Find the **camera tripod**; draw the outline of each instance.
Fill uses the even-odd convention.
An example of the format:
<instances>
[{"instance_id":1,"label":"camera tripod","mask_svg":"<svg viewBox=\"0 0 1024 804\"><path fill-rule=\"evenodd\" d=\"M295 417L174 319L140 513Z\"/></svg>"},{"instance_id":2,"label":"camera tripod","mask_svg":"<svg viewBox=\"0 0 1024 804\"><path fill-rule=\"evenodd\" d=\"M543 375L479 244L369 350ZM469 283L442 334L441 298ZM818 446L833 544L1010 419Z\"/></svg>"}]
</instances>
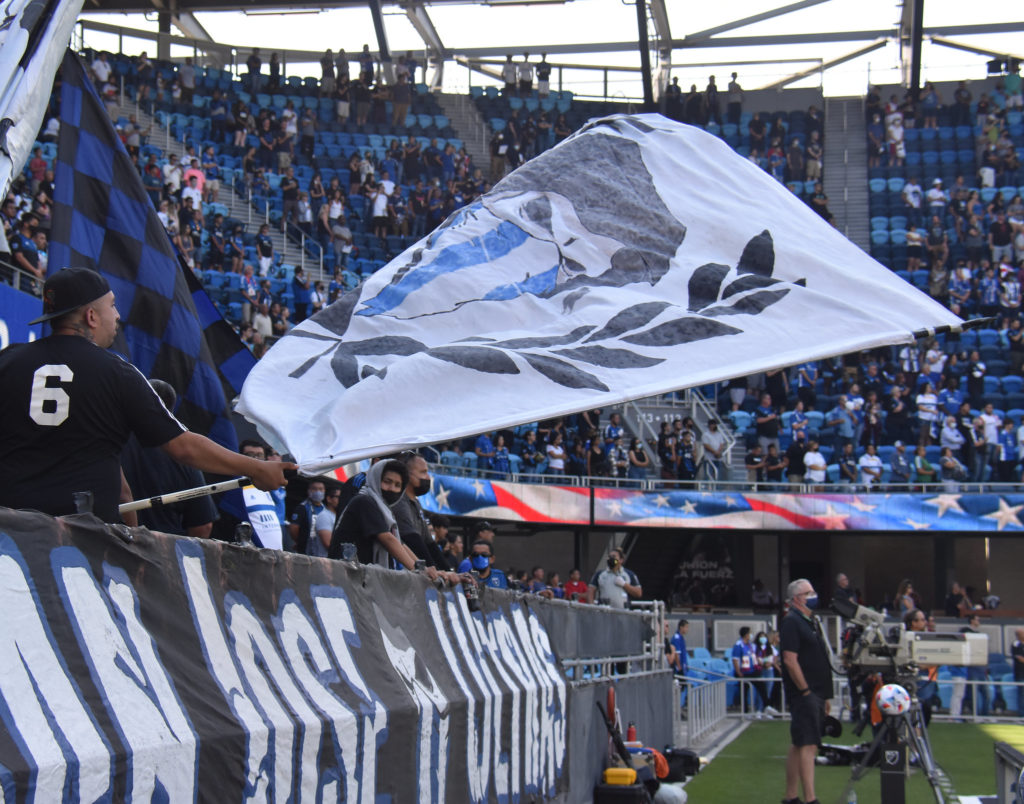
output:
<instances>
[{"instance_id":1,"label":"camera tripod","mask_svg":"<svg viewBox=\"0 0 1024 804\"><path fill-rule=\"evenodd\" d=\"M937 804L954 804L959 800L946 774L935 762L916 689L916 683L912 682L905 685L911 697L911 707L905 714L884 717L882 726L877 732L865 756L852 768L850 778L842 794L841 801L846 801L855 782L864 777L876 760L880 768L881 804L905 804L905 783L908 773L908 759L907 754L909 750L928 780Z\"/></svg>"}]
</instances>

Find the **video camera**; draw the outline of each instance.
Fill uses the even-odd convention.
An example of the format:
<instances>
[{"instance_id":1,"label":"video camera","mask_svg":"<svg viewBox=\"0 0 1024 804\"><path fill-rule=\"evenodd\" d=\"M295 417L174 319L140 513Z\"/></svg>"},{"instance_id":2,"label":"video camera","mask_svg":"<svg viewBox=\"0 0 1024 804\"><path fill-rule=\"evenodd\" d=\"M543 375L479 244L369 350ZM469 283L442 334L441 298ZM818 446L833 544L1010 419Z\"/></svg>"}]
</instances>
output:
<instances>
[{"instance_id":1,"label":"video camera","mask_svg":"<svg viewBox=\"0 0 1024 804\"><path fill-rule=\"evenodd\" d=\"M889 621L888 629L886 615L847 600L833 599L831 609L849 622L842 635L842 658L851 675L881 673L883 677L904 675L916 665L985 666L988 661L988 638L986 634L921 632L905 630L902 623Z\"/></svg>"}]
</instances>

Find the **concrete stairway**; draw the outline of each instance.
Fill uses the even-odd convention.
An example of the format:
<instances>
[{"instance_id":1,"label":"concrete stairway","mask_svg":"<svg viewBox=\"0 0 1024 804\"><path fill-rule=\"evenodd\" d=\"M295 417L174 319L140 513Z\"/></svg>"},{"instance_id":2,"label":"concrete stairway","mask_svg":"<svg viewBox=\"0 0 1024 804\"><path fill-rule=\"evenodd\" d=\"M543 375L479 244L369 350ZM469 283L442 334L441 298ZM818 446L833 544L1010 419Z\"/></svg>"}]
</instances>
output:
<instances>
[{"instance_id":1,"label":"concrete stairway","mask_svg":"<svg viewBox=\"0 0 1024 804\"><path fill-rule=\"evenodd\" d=\"M125 99L125 102L118 106L118 114L125 117L134 116L143 130L151 130L146 142L162 149L165 157L171 153L179 154L179 160L185 151L184 143L174 139L168 126L161 127L144 109ZM248 233L256 233L262 224L269 221L267 217L256 210L243 195L233 192L230 184L222 181L218 202L228 207L228 216L244 223ZM276 255L280 254L282 263L287 263L304 266L314 280L322 278L329 279L329 275L321 275L318 259L306 255L304 262L302 250L299 244L286 238L279 228L272 225L270 229Z\"/></svg>"},{"instance_id":2,"label":"concrete stairway","mask_svg":"<svg viewBox=\"0 0 1024 804\"><path fill-rule=\"evenodd\" d=\"M452 127L463 142L474 165L487 173L489 164L489 136L486 124L468 95L454 94L438 94L436 97L445 114L451 121Z\"/></svg>"},{"instance_id":3,"label":"concrete stairway","mask_svg":"<svg viewBox=\"0 0 1024 804\"><path fill-rule=\"evenodd\" d=\"M834 216L834 224L847 238L866 251L870 249L867 169L866 127L863 109L863 99L858 97L840 97L825 99L824 188L829 198L829 207Z\"/></svg>"}]
</instances>

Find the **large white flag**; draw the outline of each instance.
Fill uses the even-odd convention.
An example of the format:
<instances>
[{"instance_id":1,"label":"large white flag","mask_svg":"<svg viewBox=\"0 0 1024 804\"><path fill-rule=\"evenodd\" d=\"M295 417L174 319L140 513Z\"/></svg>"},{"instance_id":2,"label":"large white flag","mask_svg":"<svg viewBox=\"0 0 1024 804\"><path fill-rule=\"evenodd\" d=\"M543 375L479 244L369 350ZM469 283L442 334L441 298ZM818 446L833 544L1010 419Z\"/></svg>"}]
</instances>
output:
<instances>
[{"instance_id":1,"label":"large white flag","mask_svg":"<svg viewBox=\"0 0 1024 804\"><path fill-rule=\"evenodd\" d=\"M24 166L41 123L51 92L54 77L69 43L75 22L83 4L83 0L12 0L5 5L0 23L0 199L6 194L14 174Z\"/></svg>"},{"instance_id":2,"label":"large white flag","mask_svg":"<svg viewBox=\"0 0 1024 804\"><path fill-rule=\"evenodd\" d=\"M653 114L600 119L503 179L488 195L454 213L439 229L277 343L247 377L238 409L311 472L403 447L426 444L879 345L910 341L916 331L959 325L960 319L866 255L772 178L710 134Z\"/></svg>"}]
</instances>

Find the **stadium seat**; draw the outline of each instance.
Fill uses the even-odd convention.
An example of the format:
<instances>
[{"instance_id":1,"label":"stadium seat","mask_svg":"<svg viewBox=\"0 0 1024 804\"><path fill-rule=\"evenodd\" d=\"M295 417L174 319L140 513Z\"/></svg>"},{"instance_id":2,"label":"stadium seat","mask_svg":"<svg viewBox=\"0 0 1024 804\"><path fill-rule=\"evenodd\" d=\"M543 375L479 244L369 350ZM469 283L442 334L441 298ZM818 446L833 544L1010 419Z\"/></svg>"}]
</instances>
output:
<instances>
[{"instance_id":1,"label":"stadium seat","mask_svg":"<svg viewBox=\"0 0 1024 804\"><path fill-rule=\"evenodd\" d=\"M889 191L897 194L902 193L903 187L905 183L905 179L898 177L888 178L887 185Z\"/></svg>"},{"instance_id":2,"label":"stadium seat","mask_svg":"<svg viewBox=\"0 0 1024 804\"><path fill-rule=\"evenodd\" d=\"M875 232L882 231L887 232L889 228L889 216L875 216L870 219L871 232Z\"/></svg>"},{"instance_id":3,"label":"stadium seat","mask_svg":"<svg viewBox=\"0 0 1024 804\"><path fill-rule=\"evenodd\" d=\"M1024 377L1012 375L1001 377L1001 385L1003 392L1007 394L1016 393L1020 393L1024 384Z\"/></svg>"},{"instance_id":4,"label":"stadium seat","mask_svg":"<svg viewBox=\"0 0 1024 804\"><path fill-rule=\"evenodd\" d=\"M871 241L873 246L878 246L889 245L890 233L883 229L873 229L871 232Z\"/></svg>"},{"instance_id":5,"label":"stadium seat","mask_svg":"<svg viewBox=\"0 0 1024 804\"><path fill-rule=\"evenodd\" d=\"M886 190L886 179L877 178L877 179L869 179L869 190L873 193L884 193Z\"/></svg>"}]
</instances>

